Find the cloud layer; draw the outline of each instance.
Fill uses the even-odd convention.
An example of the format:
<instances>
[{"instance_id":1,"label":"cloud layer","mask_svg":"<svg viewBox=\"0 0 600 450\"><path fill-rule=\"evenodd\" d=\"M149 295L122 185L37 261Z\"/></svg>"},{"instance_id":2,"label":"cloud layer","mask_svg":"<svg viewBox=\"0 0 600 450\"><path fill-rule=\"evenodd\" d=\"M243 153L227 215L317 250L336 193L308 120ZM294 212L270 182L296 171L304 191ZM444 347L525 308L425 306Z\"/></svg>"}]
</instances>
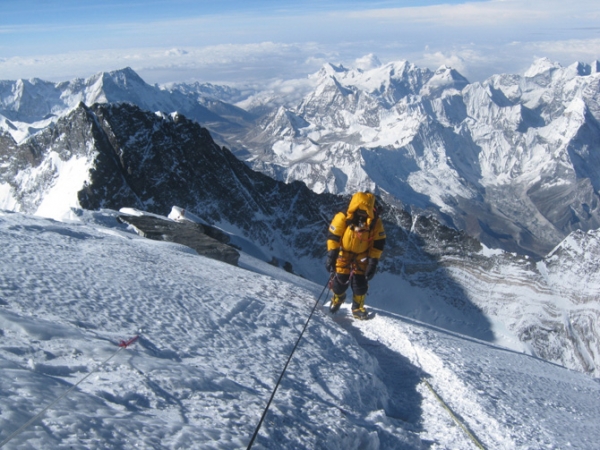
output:
<instances>
[{"instance_id":1,"label":"cloud layer","mask_svg":"<svg viewBox=\"0 0 600 450\"><path fill-rule=\"evenodd\" d=\"M124 22L59 24L34 27L30 24L0 25L0 79L37 78L55 81L70 79L130 66L151 83L192 80L231 83L264 83L279 79L303 78L319 69L325 61L352 66L356 59L374 53L381 61L406 60L434 69L444 64L454 67L472 81L482 80L494 73L522 73L535 58L544 56L566 65L579 61L589 62L600 58L600 12L596 1L578 0L567 2L552 0L494 0L481 2L353 11L348 8L322 11L311 9L302 12L270 11L217 14L160 20Z\"/></svg>"}]
</instances>

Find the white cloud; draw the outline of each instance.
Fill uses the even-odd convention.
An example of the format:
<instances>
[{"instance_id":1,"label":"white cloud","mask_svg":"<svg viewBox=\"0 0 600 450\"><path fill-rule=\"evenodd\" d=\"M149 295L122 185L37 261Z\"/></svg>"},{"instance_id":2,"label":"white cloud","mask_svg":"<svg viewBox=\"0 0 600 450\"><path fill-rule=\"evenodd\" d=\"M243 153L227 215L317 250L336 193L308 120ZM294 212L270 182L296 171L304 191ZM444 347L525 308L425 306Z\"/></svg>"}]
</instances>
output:
<instances>
[{"instance_id":1,"label":"white cloud","mask_svg":"<svg viewBox=\"0 0 600 450\"><path fill-rule=\"evenodd\" d=\"M600 39L589 39L585 40L546 41L524 42L511 42L493 47L472 45L434 51L426 47L422 53L413 55L412 61L417 65L434 69L444 65L449 66L457 70L471 81L480 81L496 73L511 73L522 74L538 57L546 57L565 66L578 62L590 63L600 58Z\"/></svg>"},{"instance_id":2,"label":"white cloud","mask_svg":"<svg viewBox=\"0 0 600 450\"><path fill-rule=\"evenodd\" d=\"M542 54L549 54L553 55L557 58L563 59L570 58L574 61L576 60L586 62L590 62L599 58L600 54L600 38L583 40L579 39L573 39L561 41L543 41L528 43L527 47L531 48L531 52L536 51Z\"/></svg>"},{"instance_id":3,"label":"white cloud","mask_svg":"<svg viewBox=\"0 0 600 450\"><path fill-rule=\"evenodd\" d=\"M354 64L354 67L364 70L369 70L381 66L381 62L376 55L371 53L369 54L357 59Z\"/></svg>"},{"instance_id":4,"label":"white cloud","mask_svg":"<svg viewBox=\"0 0 600 450\"><path fill-rule=\"evenodd\" d=\"M149 82L188 81L192 80L220 82L238 82L253 83L283 78L295 78L315 71L332 55L315 44L280 44L269 42L239 45L227 44L203 47L80 51L61 54L6 58L0 61L0 72L4 79L30 78L37 77L52 81L59 81L88 76L98 72L114 70L130 66Z\"/></svg>"},{"instance_id":5,"label":"white cloud","mask_svg":"<svg viewBox=\"0 0 600 450\"><path fill-rule=\"evenodd\" d=\"M567 2L563 0L490 0L492 1L457 4L445 4L417 7L378 9L345 13L340 13L348 18L365 20L374 19L381 23L388 22L394 22L401 26L408 24L421 23L433 24L451 28L461 27L478 28L485 26L500 27L528 23L537 23L541 21L556 20L564 21L583 20L590 22L597 20L600 16L600 11L596 1L580 0L575 0Z\"/></svg>"},{"instance_id":6,"label":"white cloud","mask_svg":"<svg viewBox=\"0 0 600 450\"><path fill-rule=\"evenodd\" d=\"M95 35L94 48L104 45L108 50L93 49L83 42L67 51L61 46L48 44L50 51L43 52L40 38L39 54L28 56L4 45L0 65L0 76L4 79L37 77L53 81L65 80L130 66L150 83L192 80L229 83L268 84L275 80L304 78L317 70L326 62L341 63L346 66L367 68L376 63L373 54L383 61L406 60L433 69L445 64L457 69L472 81L482 80L494 73L520 73L530 65L535 57L546 56L567 66L577 60L588 62L600 58L599 29L600 10L596 1L578 0L490 0L492 1L350 12L323 12L316 14L310 10L297 15L266 14L262 16L233 13L229 16L193 17L184 19L132 24L110 24L104 34L79 25L59 30L66 33L75 32L72 42ZM4 37L10 37L14 27L0 27Z\"/></svg>"}]
</instances>

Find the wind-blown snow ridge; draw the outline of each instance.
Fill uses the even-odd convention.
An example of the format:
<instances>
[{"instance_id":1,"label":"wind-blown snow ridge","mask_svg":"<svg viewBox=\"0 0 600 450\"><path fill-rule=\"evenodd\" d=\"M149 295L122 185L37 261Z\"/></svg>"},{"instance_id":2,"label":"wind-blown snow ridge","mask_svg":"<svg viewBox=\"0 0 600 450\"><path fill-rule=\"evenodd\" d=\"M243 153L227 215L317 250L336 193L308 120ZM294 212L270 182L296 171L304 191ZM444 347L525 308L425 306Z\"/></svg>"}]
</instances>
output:
<instances>
[{"instance_id":1,"label":"wind-blown snow ridge","mask_svg":"<svg viewBox=\"0 0 600 450\"><path fill-rule=\"evenodd\" d=\"M246 446L283 365L322 287L243 254L240 268L204 258L182 245L146 240L115 221L115 211L76 212L80 222L62 223L18 213L0 212L0 381L0 442L117 350L119 341L140 334L138 342L125 349L9 443L6 448L242 448ZM588 376L518 353L379 310L373 321L353 322L346 305L333 318L321 307L314 316L282 382L254 448L377 449L472 448L472 444L420 381L425 377L487 449L593 448L600 435L596 422L600 409L600 386Z\"/></svg>"}]
</instances>

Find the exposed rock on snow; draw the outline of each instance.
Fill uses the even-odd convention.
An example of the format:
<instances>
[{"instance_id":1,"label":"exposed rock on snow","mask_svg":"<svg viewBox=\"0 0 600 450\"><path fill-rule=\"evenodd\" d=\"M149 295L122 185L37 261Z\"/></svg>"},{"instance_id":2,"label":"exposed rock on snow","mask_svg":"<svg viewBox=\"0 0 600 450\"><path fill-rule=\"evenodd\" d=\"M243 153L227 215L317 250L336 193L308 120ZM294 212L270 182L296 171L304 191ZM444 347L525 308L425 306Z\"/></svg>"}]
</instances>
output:
<instances>
[{"instance_id":1,"label":"exposed rock on snow","mask_svg":"<svg viewBox=\"0 0 600 450\"><path fill-rule=\"evenodd\" d=\"M120 215L116 217L120 222L132 225L141 236L151 239L178 243L189 247L195 250L198 254L234 265L237 265L240 256L239 252L227 244L230 241L227 235L214 228L205 226L187 221L183 222L177 222L146 215L138 216Z\"/></svg>"}]
</instances>

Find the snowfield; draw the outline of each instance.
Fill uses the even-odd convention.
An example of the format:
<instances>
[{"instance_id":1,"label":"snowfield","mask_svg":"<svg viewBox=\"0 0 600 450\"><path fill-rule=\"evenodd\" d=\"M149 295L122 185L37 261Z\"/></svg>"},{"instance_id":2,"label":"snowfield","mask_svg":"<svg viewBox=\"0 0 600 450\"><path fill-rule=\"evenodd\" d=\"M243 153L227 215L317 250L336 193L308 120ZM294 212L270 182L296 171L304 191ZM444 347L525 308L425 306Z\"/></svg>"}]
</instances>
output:
<instances>
[{"instance_id":1,"label":"snowfield","mask_svg":"<svg viewBox=\"0 0 600 450\"><path fill-rule=\"evenodd\" d=\"M239 268L206 258L181 245L144 239L115 220L115 211L78 211L73 216L79 220L66 223L0 210L0 445L8 449L68 448L73 449L246 449L282 370L323 288L242 253ZM257 449L596 449L600 440L600 383L589 376L455 332L462 328L442 329L380 309L372 321L352 321L347 304L332 318L324 305L325 291L283 378L253 447ZM45 414L17 434L13 434L50 404ZM125 348L118 344L138 336L138 340Z\"/></svg>"}]
</instances>

